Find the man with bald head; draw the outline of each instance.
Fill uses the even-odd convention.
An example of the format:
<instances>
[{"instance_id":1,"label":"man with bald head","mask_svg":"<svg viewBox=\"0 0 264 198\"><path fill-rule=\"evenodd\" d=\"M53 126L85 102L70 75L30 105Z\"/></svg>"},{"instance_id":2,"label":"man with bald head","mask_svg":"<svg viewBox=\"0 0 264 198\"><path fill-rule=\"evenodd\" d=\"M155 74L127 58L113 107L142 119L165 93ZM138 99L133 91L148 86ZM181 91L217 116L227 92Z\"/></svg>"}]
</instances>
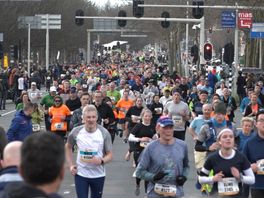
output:
<instances>
[{"instance_id":1,"label":"man with bald head","mask_svg":"<svg viewBox=\"0 0 264 198\"><path fill-rule=\"evenodd\" d=\"M3 168L0 173L0 191L3 190L6 185L10 183L17 182L22 182L23 180L19 173L18 172L18 165L19 167L21 157L20 157L22 142L18 141L13 141L6 145L3 152L3 158L1 161L2 168Z\"/></svg>"}]
</instances>

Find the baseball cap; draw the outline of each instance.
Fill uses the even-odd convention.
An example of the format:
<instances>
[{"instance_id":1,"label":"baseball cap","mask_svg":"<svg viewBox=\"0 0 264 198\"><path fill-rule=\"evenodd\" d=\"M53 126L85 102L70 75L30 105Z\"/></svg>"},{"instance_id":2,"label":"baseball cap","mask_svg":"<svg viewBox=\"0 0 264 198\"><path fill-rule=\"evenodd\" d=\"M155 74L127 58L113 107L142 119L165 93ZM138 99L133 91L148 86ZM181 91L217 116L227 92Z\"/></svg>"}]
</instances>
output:
<instances>
[{"instance_id":1,"label":"baseball cap","mask_svg":"<svg viewBox=\"0 0 264 198\"><path fill-rule=\"evenodd\" d=\"M32 82L31 85L36 85L36 82Z\"/></svg>"},{"instance_id":2,"label":"baseball cap","mask_svg":"<svg viewBox=\"0 0 264 198\"><path fill-rule=\"evenodd\" d=\"M70 89L70 93L76 93L77 90L76 87L71 87Z\"/></svg>"},{"instance_id":3,"label":"baseball cap","mask_svg":"<svg viewBox=\"0 0 264 198\"><path fill-rule=\"evenodd\" d=\"M162 127L170 126L174 126L174 122L173 121L170 117L166 116L162 116L158 119L157 124L160 125Z\"/></svg>"},{"instance_id":4,"label":"baseball cap","mask_svg":"<svg viewBox=\"0 0 264 198\"><path fill-rule=\"evenodd\" d=\"M50 92L56 92L57 90L55 86L51 86L50 88Z\"/></svg>"}]
</instances>

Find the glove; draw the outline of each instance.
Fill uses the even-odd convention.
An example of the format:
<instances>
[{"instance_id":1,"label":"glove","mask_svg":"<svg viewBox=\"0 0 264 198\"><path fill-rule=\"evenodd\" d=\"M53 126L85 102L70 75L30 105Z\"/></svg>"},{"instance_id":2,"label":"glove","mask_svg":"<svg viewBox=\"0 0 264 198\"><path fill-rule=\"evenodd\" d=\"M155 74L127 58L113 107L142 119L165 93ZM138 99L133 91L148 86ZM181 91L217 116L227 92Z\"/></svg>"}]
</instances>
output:
<instances>
[{"instance_id":1,"label":"glove","mask_svg":"<svg viewBox=\"0 0 264 198\"><path fill-rule=\"evenodd\" d=\"M154 174L153 180L154 182L160 180L169 173L166 173L162 171L158 172L155 176Z\"/></svg>"},{"instance_id":2,"label":"glove","mask_svg":"<svg viewBox=\"0 0 264 198\"><path fill-rule=\"evenodd\" d=\"M187 178L185 176L181 175L180 175L176 177L176 184L179 186L183 186L184 184L187 180Z\"/></svg>"}]
</instances>

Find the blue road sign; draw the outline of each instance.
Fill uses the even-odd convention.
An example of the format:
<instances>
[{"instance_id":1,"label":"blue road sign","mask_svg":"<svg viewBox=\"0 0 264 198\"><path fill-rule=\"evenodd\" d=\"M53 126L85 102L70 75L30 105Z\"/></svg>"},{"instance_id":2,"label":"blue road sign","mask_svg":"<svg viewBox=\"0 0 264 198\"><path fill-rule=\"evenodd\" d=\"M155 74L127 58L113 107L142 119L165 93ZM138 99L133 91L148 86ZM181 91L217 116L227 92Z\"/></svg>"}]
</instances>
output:
<instances>
[{"instance_id":1,"label":"blue road sign","mask_svg":"<svg viewBox=\"0 0 264 198\"><path fill-rule=\"evenodd\" d=\"M235 28L236 26L236 12L234 11L222 11L221 20L222 28Z\"/></svg>"},{"instance_id":2,"label":"blue road sign","mask_svg":"<svg viewBox=\"0 0 264 198\"><path fill-rule=\"evenodd\" d=\"M261 39L263 39L264 37L264 23L253 23L252 26L250 33L250 38Z\"/></svg>"}]
</instances>

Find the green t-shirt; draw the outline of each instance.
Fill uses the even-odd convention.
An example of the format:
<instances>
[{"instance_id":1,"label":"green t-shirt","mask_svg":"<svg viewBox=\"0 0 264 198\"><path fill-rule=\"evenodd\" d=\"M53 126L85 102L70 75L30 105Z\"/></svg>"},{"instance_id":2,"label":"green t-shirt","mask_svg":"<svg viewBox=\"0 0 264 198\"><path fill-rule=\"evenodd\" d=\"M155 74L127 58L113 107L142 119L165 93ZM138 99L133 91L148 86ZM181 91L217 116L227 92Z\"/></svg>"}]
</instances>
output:
<instances>
[{"instance_id":1,"label":"green t-shirt","mask_svg":"<svg viewBox=\"0 0 264 198\"><path fill-rule=\"evenodd\" d=\"M41 99L41 100L40 104L43 105L45 105L45 109L47 109L53 105L54 103L54 97L49 94L45 96Z\"/></svg>"},{"instance_id":2,"label":"green t-shirt","mask_svg":"<svg viewBox=\"0 0 264 198\"><path fill-rule=\"evenodd\" d=\"M24 106L23 103L18 103L16 107L16 109L17 111L23 109Z\"/></svg>"},{"instance_id":3,"label":"green t-shirt","mask_svg":"<svg viewBox=\"0 0 264 198\"><path fill-rule=\"evenodd\" d=\"M118 102L120 100L121 96L120 92L116 90L112 91L107 91L107 96L111 98L111 100L115 100L113 101Z\"/></svg>"}]
</instances>

